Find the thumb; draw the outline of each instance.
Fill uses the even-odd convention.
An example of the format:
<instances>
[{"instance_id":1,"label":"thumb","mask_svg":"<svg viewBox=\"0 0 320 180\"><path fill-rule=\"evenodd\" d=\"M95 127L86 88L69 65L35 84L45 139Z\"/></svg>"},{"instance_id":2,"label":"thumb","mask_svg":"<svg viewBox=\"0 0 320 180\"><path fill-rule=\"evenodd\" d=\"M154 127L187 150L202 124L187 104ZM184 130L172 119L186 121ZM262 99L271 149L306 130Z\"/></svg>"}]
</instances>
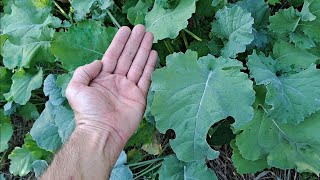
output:
<instances>
[{"instance_id":1,"label":"thumb","mask_svg":"<svg viewBox=\"0 0 320 180\"><path fill-rule=\"evenodd\" d=\"M81 87L82 86L88 86L92 80L96 78L99 75L102 68L102 64L101 61L97 60L95 60L95 61L91 63L77 68L74 73L72 78L67 88L66 93L67 97L77 93Z\"/></svg>"},{"instance_id":2,"label":"thumb","mask_svg":"<svg viewBox=\"0 0 320 180\"><path fill-rule=\"evenodd\" d=\"M96 78L99 74L102 68L102 64L101 61L97 60L95 60L95 61L89 64L79 67L76 69L70 82L70 83L74 83L86 86L88 86L92 80Z\"/></svg>"}]
</instances>

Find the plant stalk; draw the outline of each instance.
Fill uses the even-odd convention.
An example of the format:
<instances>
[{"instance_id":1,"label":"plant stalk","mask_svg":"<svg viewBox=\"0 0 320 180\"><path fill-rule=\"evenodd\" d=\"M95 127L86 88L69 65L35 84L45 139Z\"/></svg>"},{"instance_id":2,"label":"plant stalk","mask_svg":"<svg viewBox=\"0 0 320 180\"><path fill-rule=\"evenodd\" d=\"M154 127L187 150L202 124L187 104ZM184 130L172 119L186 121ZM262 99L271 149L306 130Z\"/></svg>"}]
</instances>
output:
<instances>
[{"instance_id":1,"label":"plant stalk","mask_svg":"<svg viewBox=\"0 0 320 180\"><path fill-rule=\"evenodd\" d=\"M193 33L187 29L183 29L184 31L190 35L195 39L199 41L202 41L202 39L198 36Z\"/></svg>"},{"instance_id":2,"label":"plant stalk","mask_svg":"<svg viewBox=\"0 0 320 180\"><path fill-rule=\"evenodd\" d=\"M71 19L61 7L55 0L54 3L56 7L57 7L62 15L71 22L73 22Z\"/></svg>"},{"instance_id":3,"label":"plant stalk","mask_svg":"<svg viewBox=\"0 0 320 180\"><path fill-rule=\"evenodd\" d=\"M111 20L114 24L114 25L118 27L119 30L121 27L121 25L119 23L108 9L106 11L109 16Z\"/></svg>"}]
</instances>

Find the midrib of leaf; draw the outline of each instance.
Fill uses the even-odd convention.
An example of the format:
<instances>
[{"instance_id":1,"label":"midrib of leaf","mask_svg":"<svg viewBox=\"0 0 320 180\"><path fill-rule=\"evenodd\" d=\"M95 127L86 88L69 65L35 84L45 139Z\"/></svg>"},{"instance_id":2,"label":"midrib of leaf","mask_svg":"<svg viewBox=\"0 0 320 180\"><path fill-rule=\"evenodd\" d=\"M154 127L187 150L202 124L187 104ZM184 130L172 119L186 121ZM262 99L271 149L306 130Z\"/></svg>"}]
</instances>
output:
<instances>
[{"instance_id":1,"label":"midrib of leaf","mask_svg":"<svg viewBox=\"0 0 320 180\"><path fill-rule=\"evenodd\" d=\"M80 45L75 45L83 49L88 51L93 52L100 55L104 55L104 54L92 49L90 49Z\"/></svg>"},{"instance_id":2,"label":"midrib of leaf","mask_svg":"<svg viewBox=\"0 0 320 180\"><path fill-rule=\"evenodd\" d=\"M206 93L210 78L211 78L213 71L209 71L211 72L209 73L205 84L204 92L203 90L202 96L198 107L197 113L195 117L196 118L195 123L195 129L194 131L193 138L195 138L196 134L198 121L198 116L200 111L200 107L201 108L204 96ZM195 144L195 141L196 143L195 139L193 140L194 150L196 145ZM193 152L196 153L198 152L195 151ZM195 154L194 155L195 158Z\"/></svg>"}]
</instances>

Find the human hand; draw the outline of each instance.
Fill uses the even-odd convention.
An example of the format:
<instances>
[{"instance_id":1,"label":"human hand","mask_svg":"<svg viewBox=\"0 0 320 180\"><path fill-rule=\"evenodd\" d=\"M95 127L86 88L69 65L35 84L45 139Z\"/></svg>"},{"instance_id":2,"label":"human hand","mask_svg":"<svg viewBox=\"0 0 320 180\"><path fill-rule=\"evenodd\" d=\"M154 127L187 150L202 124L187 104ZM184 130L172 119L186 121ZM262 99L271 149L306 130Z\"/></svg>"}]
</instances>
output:
<instances>
[{"instance_id":1,"label":"human hand","mask_svg":"<svg viewBox=\"0 0 320 180\"><path fill-rule=\"evenodd\" d=\"M75 71L66 91L67 98L75 114L76 124L76 129L80 129L97 134L108 134L120 148L124 146L127 141L137 128L143 116L146 105L146 99L151 80L151 75L153 71L158 57L157 52L151 49L153 42L153 36L150 32L146 32L144 25L138 25L133 28L132 33L129 27L122 27L115 36L111 44L105 53L101 61L94 61L93 63L80 67Z\"/></svg>"}]
</instances>

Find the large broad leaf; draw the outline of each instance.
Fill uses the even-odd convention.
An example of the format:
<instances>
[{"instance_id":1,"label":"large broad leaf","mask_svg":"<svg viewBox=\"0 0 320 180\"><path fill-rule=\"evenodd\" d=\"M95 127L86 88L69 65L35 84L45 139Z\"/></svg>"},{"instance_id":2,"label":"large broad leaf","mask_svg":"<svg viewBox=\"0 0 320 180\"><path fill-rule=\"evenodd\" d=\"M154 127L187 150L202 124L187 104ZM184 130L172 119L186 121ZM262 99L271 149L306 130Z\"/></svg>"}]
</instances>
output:
<instances>
[{"instance_id":1,"label":"large broad leaf","mask_svg":"<svg viewBox=\"0 0 320 180\"><path fill-rule=\"evenodd\" d=\"M290 7L290 8L278 11L276 14L270 17L270 22L269 29L272 31L280 34L290 32L294 32L296 29L300 20L300 18L298 15L298 11L296 10L292 7Z\"/></svg>"},{"instance_id":2,"label":"large broad leaf","mask_svg":"<svg viewBox=\"0 0 320 180\"><path fill-rule=\"evenodd\" d=\"M7 101L13 101L21 105L25 105L29 100L31 96L32 91L41 87L43 80L43 72L41 68L37 73L32 74L34 73L26 72L25 70L21 69L21 70L15 73L12 77L13 84L11 86L10 92L4 94L4 98L5 97Z\"/></svg>"},{"instance_id":3,"label":"large broad leaf","mask_svg":"<svg viewBox=\"0 0 320 180\"><path fill-rule=\"evenodd\" d=\"M254 38L252 25L254 24L254 20L249 12L236 5L230 8L225 7L217 12L215 16L217 20L213 22L212 27L212 31L213 35L217 36L222 39L226 41L225 46L222 50L222 55L225 57L230 57L234 58L237 54L245 51L247 46L252 42Z\"/></svg>"},{"instance_id":4,"label":"large broad leaf","mask_svg":"<svg viewBox=\"0 0 320 180\"><path fill-rule=\"evenodd\" d=\"M108 8L113 5L113 0L71 0L71 4L75 12L75 18L76 20L80 20L84 19L86 15L90 12L90 8L95 4L96 4L95 8L97 8L98 6L99 9L104 10Z\"/></svg>"},{"instance_id":5,"label":"large broad leaf","mask_svg":"<svg viewBox=\"0 0 320 180\"><path fill-rule=\"evenodd\" d=\"M249 68L251 76L254 78L257 85L264 84L267 88L266 103L272 106L272 108L267 110L269 116L278 123L292 123L297 124L303 121L305 117L309 116L313 113L320 109L320 71L315 65L311 65L309 68L298 73L285 76L277 76L277 61L274 61L271 57L267 57L254 53L249 56L249 60L247 64Z\"/></svg>"},{"instance_id":6,"label":"large broad leaf","mask_svg":"<svg viewBox=\"0 0 320 180\"><path fill-rule=\"evenodd\" d=\"M8 147L8 143L11 138L11 137L13 133L13 128L11 122L10 117L5 116L4 113L3 109L0 109L0 152L1 152L5 151Z\"/></svg>"},{"instance_id":7,"label":"large broad leaf","mask_svg":"<svg viewBox=\"0 0 320 180\"><path fill-rule=\"evenodd\" d=\"M79 66L86 64L98 59L101 59L105 51L108 47L112 40L112 39L116 32L116 28L106 28L102 26L100 22L94 21L84 21L78 23L70 28L67 32L61 32L55 33L54 40L51 44L51 49L53 53L63 65L66 69L71 71L75 69Z\"/></svg>"},{"instance_id":8,"label":"large broad leaf","mask_svg":"<svg viewBox=\"0 0 320 180\"><path fill-rule=\"evenodd\" d=\"M123 151L122 150L113 169L110 176L110 180L131 180L133 179L133 175L131 171L127 165L124 164L127 163L127 156L125 152Z\"/></svg>"},{"instance_id":9,"label":"large broad leaf","mask_svg":"<svg viewBox=\"0 0 320 180\"><path fill-rule=\"evenodd\" d=\"M49 151L57 151L61 146L68 138L73 131L75 126L73 110L69 110L62 106L53 106L49 101L46 103L46 107L34 124L30 132L31 135L37 143L39 147Z\"/></svg>"},{"instance_id":10,"label":"large broad leaf","mask_svg":"<svg viewBox=\"0 0 320 180\"><path fill-rule=\"evenodd\" d=\"M320 111L307 118L298 125L288 124L279 124L275 121L267 116L267 114L261 109L257 109L255 112L255 116L252 122L242 128L243 132L236 137L236 144L238 147L242 156L247 159L255 161L260 159L267 158L268 164L274 167L285 169L292 169L294 168L301 172L309 171L318 174L320 173L320 135L318 131L320 127Z\"/></svg>"},{"instance_id":11,"label":"large broad leaf","mask_svg":"<svg viewBox=\"0 0 320 180\"><path fill-rule=\"evenodd\" d=\"M151 11L147 13L145 20L145 24L148 31L152 32L154 35L154 42L157 42L162 39L169 38L174 39L179 35L179 31L187 27L188 23L188 20L192 15L195 11L196 7L196 0L174 0L178 3L174 6L170 7L165 4L171 2L165 2L165 0L156 0L153 7Z\"/></svg>"},{"instance_id":12,"label":"large broad leaf","mask_svg":"<svg viewBox=\"0 0 320 180\"><path fill-rule=\"evenodd\" d=\"M238 148L235 143L235 141L232 141L230 145L231 145L232 149L232 160L233 164L236 168L237 172L243 174L251 173L255 173L264 169L270 167L267 162L267 158L266 157L261 159L253 160L255 161L251 160L245 159L241 154ZM252 138L251 136L250 138Z\"/></svg>"},{"instance_id":13,"label":"large broad leaf","mask_svg":"<svg viewBox=\"0 0 320 180\"><path fill-rule=\"evenodd\" d=\"M178 180L176 179L183 180L187 180L191 179L196 180L206 180L204 179L216 180L218 179L213 171L207 168L208 167L204 164L205 163L201 164L197 162L185 163L181 161L179 161L176 157L172 156L168 156L162 163L162 165L159 171L159 179L162 180Z\"/></svg>"},{"instance_id":14,"label":"large broad leaf","mask_svg":"<svg viewBox=\"0 0 320 180\"><path fill-rule=\"evenodd\" d=\"M22 176L27 175L31 170L32 172L32 166L31 166L34 161L42 159L49 159L52 157L52 153L39 148L35 142L29 134L27 134L25 140L24 139L25 142L21 148L19 147L15 147L15 148L8 157L11 160L10 165L10 174Z\"/></svg>"},{"instance_id":15,"label":"large broad leaf","mask_svg":"<svg viewBox=\"0 0 320 180\"><path fill-rule=\"evenodd\" d=\"M12 10L11 14L6 14L1 20L1 26L3 29L3 34L9 35L9 39L12 43L17 44L21 44L19 43L25 39L23 38L34 38L39 37L44 27L48 26L53 27L59 27L61 23L61 20L53 16L50 12L51 8L37 8L31 0L27 0L20 4L18 4L22 2L17 2L17 4L11 6Z\"/></svg>"},{"instance_id":16,"label":"large broad leaf","mask_svg":"<svg viewBox=\"0 0 320 180\"><path fill-rule=\"evenodd\" d=\"M309 68L311 64L316 63L316 61L320 58L312 54L307 51L295 46L287 42L279 40L279 41L274 44L273 51L273 58L277 60L281 66L290 66L295 69L302 68L300 69L304 69Z\"/></svg>"},{"instance_id":17,"label":"large broad leaf","mask_svg":"<svg viewBox=\"0 0 320 180\"><path fill-rule=\"evenodd\" d=\"M53 62L54 58L49 50L51 41L54 33L54 30L49 28L43 28L43 29L38 36L30 37L30 36L23 38L19 44L15 44L13 43L9 40L6 41L4 45L3 54L4 59L3 62L5 66L9 69L12 69L16 67L20 68L24 67L28 68L34 63L38 61L44 61Z\"/></svg>"},{"instance_id":18,"label":"large broad leaf","mask_svg":"<svg viewBox=\"0 0 320 180\"><path fill-rule=\"evenodd\" d=\"M214 123L231 116L236 120L232 127L238 128L245 124L253 118L253 110L251 106L254 100L254 92L252 86L252 81L250 81L245 73L239 71L243 68L241 62L235 60L222 58L216 58L210 55L200 58L197 62L197 54L188 50L186 54L179 53L171 55L167 57L167 67L155 71L152 80L152 90L156 92L152 106L152 113L155 117L158 130L163 133L169 129L173 129L176 135L175 139L170 141L171 146L179 159L186 162L216 158L219 153L213 150L206 142L206 136L209 129Z\"/></svg>"}]
</instances>

